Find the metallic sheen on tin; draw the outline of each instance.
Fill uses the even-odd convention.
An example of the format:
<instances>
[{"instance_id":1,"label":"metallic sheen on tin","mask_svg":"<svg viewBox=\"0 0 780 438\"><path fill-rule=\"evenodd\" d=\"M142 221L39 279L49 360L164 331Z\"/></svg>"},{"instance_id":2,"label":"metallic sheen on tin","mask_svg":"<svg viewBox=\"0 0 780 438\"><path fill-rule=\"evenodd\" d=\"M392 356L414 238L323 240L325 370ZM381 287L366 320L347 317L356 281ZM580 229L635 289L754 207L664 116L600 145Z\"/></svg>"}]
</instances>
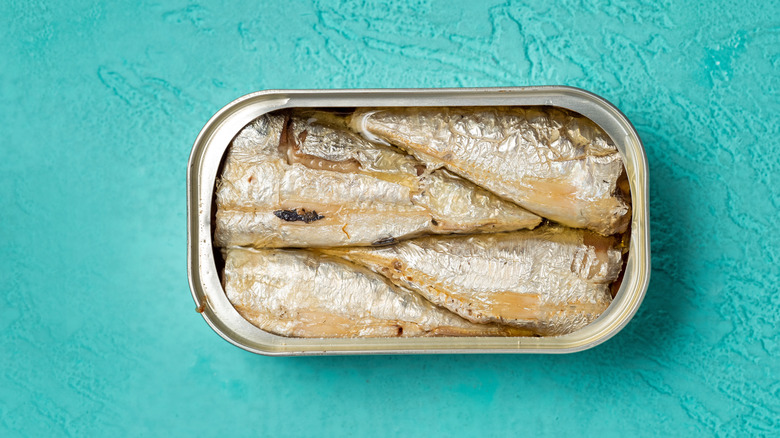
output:
<instances>
[{"instance_id":1,"label":"metallic sheen on tin","mask_svg":"<svg viewBox=\"0 0 780 438\"><path fill-rule=\"evenodd\" d=\"M616 334L634 315L646 292L650 270L647 161L642 144L634 128L622 113L602 98L577 88L549 86L543 87L470 89L326 90L287 90L258 92L240 98L226 106L211 118L195 141L188 166L188 271L192 295L201 314L217 333L230 342L249 351L270 355L453 353L565 353L579 351L598 345ZM508 107L542 106L561 108L581 114L595 123L612 141L625 165L632 201L628 258L620 288L608 309L596 320L582 329L565 335L550 337L472 337L370 338L332 339L282 337L262 330L247 322L230 303L220 281L213 243L213 229L215 185L222 160L228 145L249 123L266 113L283 108L370 108L374 110L386 107Z\"/></svg>"}]
</instances>

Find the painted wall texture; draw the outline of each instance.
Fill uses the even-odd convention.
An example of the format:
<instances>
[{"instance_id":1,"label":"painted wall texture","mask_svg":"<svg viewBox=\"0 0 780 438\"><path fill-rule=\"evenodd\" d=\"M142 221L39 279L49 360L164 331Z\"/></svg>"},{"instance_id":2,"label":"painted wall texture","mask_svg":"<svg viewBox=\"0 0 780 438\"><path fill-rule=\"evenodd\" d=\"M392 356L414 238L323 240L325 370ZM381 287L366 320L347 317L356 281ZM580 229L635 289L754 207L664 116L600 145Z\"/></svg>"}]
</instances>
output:
<instances>
[{"instance_id":1,"label":"painted wall texture","mask_svg":"<svg viewBox=\"0 0 780 438\"><path fill-rule=\"evenodd\" d=\"M780 435L780 187L780 3L771 1L578 1L519 3L461 1L361 2L247 2L228 7L218 2L53 2L8 0L0 4L0 298L0 430L1 436L337 436L351 431L359 436L506 435ZM615 338L588 352L561 356L456 356L269 358L246 353L219 338L195 312L186 278L185 171L192 142L208 117L234 98L259 89L300 88L515 86L546 84L576 85L606 97L629 116L646 145L650 166L653 273L646 299L634 320Z\"/></svg>"}]
</instances>

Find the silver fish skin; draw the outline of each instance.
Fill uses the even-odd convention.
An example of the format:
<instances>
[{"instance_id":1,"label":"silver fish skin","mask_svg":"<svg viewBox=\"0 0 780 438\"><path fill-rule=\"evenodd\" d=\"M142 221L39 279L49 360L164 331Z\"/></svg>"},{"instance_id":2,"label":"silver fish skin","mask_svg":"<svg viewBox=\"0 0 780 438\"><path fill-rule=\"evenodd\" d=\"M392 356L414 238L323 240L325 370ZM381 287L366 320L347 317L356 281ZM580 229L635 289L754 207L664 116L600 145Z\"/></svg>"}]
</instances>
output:
<instances>
[{"instance_id":1,"label":"silver fish skin","mask_svg":"<svg viewBox=\"0 0 780 438\"><path fill-rule=\"evenodd\" d=\"M226 260L224 275L224 289L231 303L244 318L261 329L281 336L325 338L352 337L474 336L500 336L529 335L528 331L511 327L492 325L474 324L452 313L433 305L415 293L392 284L382 277L362 267L353 265L342 259L303 250L229 248L222 251Z\"/></svg>"},{"instance_id":2,"label":"silver fish skin","mask_svg":"<svg viewBox=\"0 0 780 438\"><path fill-rule=\"evenodd\" d=\"M414 290L433 303L448 309L473 322L508 324L530 330L541 335L559 335L573 332L595 320L611 303L609 284L617 279L622 268L621 251L615 247L616 239L584 230L555 226L543 226L534 230L466 236L433 236L404 241L392 246L377 248L337 248L321 250L367 267L385 276L397 285Z\"/></svg>"},{"instance_id":3,"label":"silver fish skin","mask_svg":"<svg viewBox=\"0 0 780 438\"><path fill-rule=\"evenodd\" d=\"M541 218L463 179L441 169L430 169L413 157L399 152L391 147L370 143L321 113L311 112L288 116L270 114L262 116L240 132L229 149L218 185L215 242L218 246L291 247L315 247L384 244L427 233L457 233L503 231L535 227Z\"/></svg>"},{"instance_id":4,"label":"silver fish skin","mask_svg":"<svg viewBox=\"0 0 780 438\"><path fill-rule=\"evenodd\" d=\"M370 139L380 139L397 146L432 166L441 166L541 216L571 227L589 229L604 235L620 233L626 230L630 217L630 207L619 187L624 168L620 154L609 136L589 119L576 114L548 107L468 107L434 108L409 108L359 109L351 116L350 127Z\"/></svg>"}]
</instances>

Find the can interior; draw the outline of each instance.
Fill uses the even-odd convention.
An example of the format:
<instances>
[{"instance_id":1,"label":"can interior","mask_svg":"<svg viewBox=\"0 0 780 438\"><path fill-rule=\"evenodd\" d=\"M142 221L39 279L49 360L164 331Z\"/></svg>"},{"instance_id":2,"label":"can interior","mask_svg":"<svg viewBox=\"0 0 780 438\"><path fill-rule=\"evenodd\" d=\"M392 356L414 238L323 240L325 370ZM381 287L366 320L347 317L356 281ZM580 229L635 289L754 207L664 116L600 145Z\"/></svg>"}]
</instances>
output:
<instances>
[{"instance_id":1,"label":"can interior","mask_svg":"<svg viewBox=\"0 0 780 438\"><path fill-rule=\"evenodd\" d=\"M628 227L625 232L616 235L620 247L624 249L620 274L614 282L610 283L609 288L612 298L616 298L623 280L629 255L631 227ZM361 107L290 107L273 111L267 114L284 114L297 109L304 109L308 111L319 111L341 116L347 116ZM224 286L224 273L225 261L221 248L212 244L214 264L220 283ZM624 164L623 172L618 181L617 190L621 196L632 206L630 186ZM213 243L215 230L217 206L216 197L218 178L212 187L211 212L211 231L210 235ZM574 111L561 108L540 105L532 106L517 106L525 109L532 108L546 109L553 108L565 111L573 116L588 118L583 115ZM217 175L222 175L225 164L228 148L220 159ZM238 136L240 129L231 139L230 144ZM545 223L554 223L554 222L544 218ZM254 122L255 118L244 126L245 127ZM450 108L460 108L454 106ZM611 140L616 143L615 139Z\"/></svg>"},{"instance_id":2,"label":"can interior","mask_svg":"<svg viewBox=\"0 0 780 438\"><path fill-rule=\"evenodd\" d=\"M187 177L188 226L188 270L190 287L197 310L215 332L232 344L249 351L266 355L318 355L454 353L568 353L585 350L606 341L620 331L633 317L644 297L649 282L650 262L647 158L635 129L620 111L601 97L577 88L560 86L533 87L433 89L292 90L263 91L243 96L218 111L206 124L195 141L189 161ZM551 337L498 337L351 338L342 339L286 338L263 331L244 320L227 300L221 280L224 263L220 250L213 246L213 228L216 206L214 201L216 180L221 173L226 149L243 127L263 114L286 108L327 109L342 112L361 107L417 107L550 106L581 114L600 126L613 140L622 156L630 189L632 211L629 232L625 237L630 249L624 256L624 276L612 286L618 291L612 305L594 322L573 334Z\"/></svg>"}]
</instances>

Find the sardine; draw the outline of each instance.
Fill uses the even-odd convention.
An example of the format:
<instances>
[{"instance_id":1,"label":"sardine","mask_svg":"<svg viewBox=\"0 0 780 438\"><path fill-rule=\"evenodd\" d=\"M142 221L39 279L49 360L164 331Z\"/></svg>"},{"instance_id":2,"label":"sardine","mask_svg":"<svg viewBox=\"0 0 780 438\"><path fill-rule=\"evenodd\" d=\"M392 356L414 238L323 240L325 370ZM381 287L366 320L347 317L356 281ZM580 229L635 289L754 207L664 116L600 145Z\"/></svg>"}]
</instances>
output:
<instances>
[{"instance_id":1,"label":"sardine","mask_svg":"<svg viewBox=\"0 0 780 438\"><path fill-rule=\"evenodd\" d=\"M358 109L351 118L350 127L372 140L384 140L405 150L427 164L443 167L541 216L571 227L590 229L604 235L624 232L630 219L628 194L621 191L624 168L620 154L609 136L594 123L585 117L557 109L545 107L524 108L520 107L453 107L449 108L410 108Z\"/></svg>"},{"instance_id":2,"label":"sardine","mask_svg":"<svg viewBox=\"0 0 780 438\"><path fill-rule=\"evenodd\" d=\"M611 303L609 284L617 278L622 268L622 253L616 246L616 239L602 236L585 230L554 226L543 226L534 230L466 236L432 236L405 241L392 246L379 248L336 248L320 250L367 267L385 276L395 284L415 291L433 303L448 309L475 323L503 323L530 330L541 335L558 335L572 332L594 321Z\"/></svg>"},{"instance_id":3,"label":"sardine","mask_svg":"<svg viewBox=\"0 0 780 438\"><path fill-rule=\"evenodd\" d=\"M230 248L224 250L226 262L223 281L226 294L237 311L248 321L263 330L283 336L328 338L341 337L479 336L508 336L529 335L529 331L507 326L475 324L430 303L415 293L392 284L380 275L336 257L313 253L308 250L256 249Z\"/></svg>"},{"instance_id":4,"label":"sardine","mask_svg":"<svg viewBox=\"0 0 780 438\"><path fill-rule=\"evenodd\" d=\"M309 112L284 116L279 114L266 114L241 131L230 147L218 185L215 244L224 247L238 245L261 247L314 247L356 245L380 245L427 233L456 233L504 231L536 227L541 218L443 169L431 169L413 157L399 152L395 148L372 143L351 132L340 118L325 113Z\"/></svg>"}]
</instances>

